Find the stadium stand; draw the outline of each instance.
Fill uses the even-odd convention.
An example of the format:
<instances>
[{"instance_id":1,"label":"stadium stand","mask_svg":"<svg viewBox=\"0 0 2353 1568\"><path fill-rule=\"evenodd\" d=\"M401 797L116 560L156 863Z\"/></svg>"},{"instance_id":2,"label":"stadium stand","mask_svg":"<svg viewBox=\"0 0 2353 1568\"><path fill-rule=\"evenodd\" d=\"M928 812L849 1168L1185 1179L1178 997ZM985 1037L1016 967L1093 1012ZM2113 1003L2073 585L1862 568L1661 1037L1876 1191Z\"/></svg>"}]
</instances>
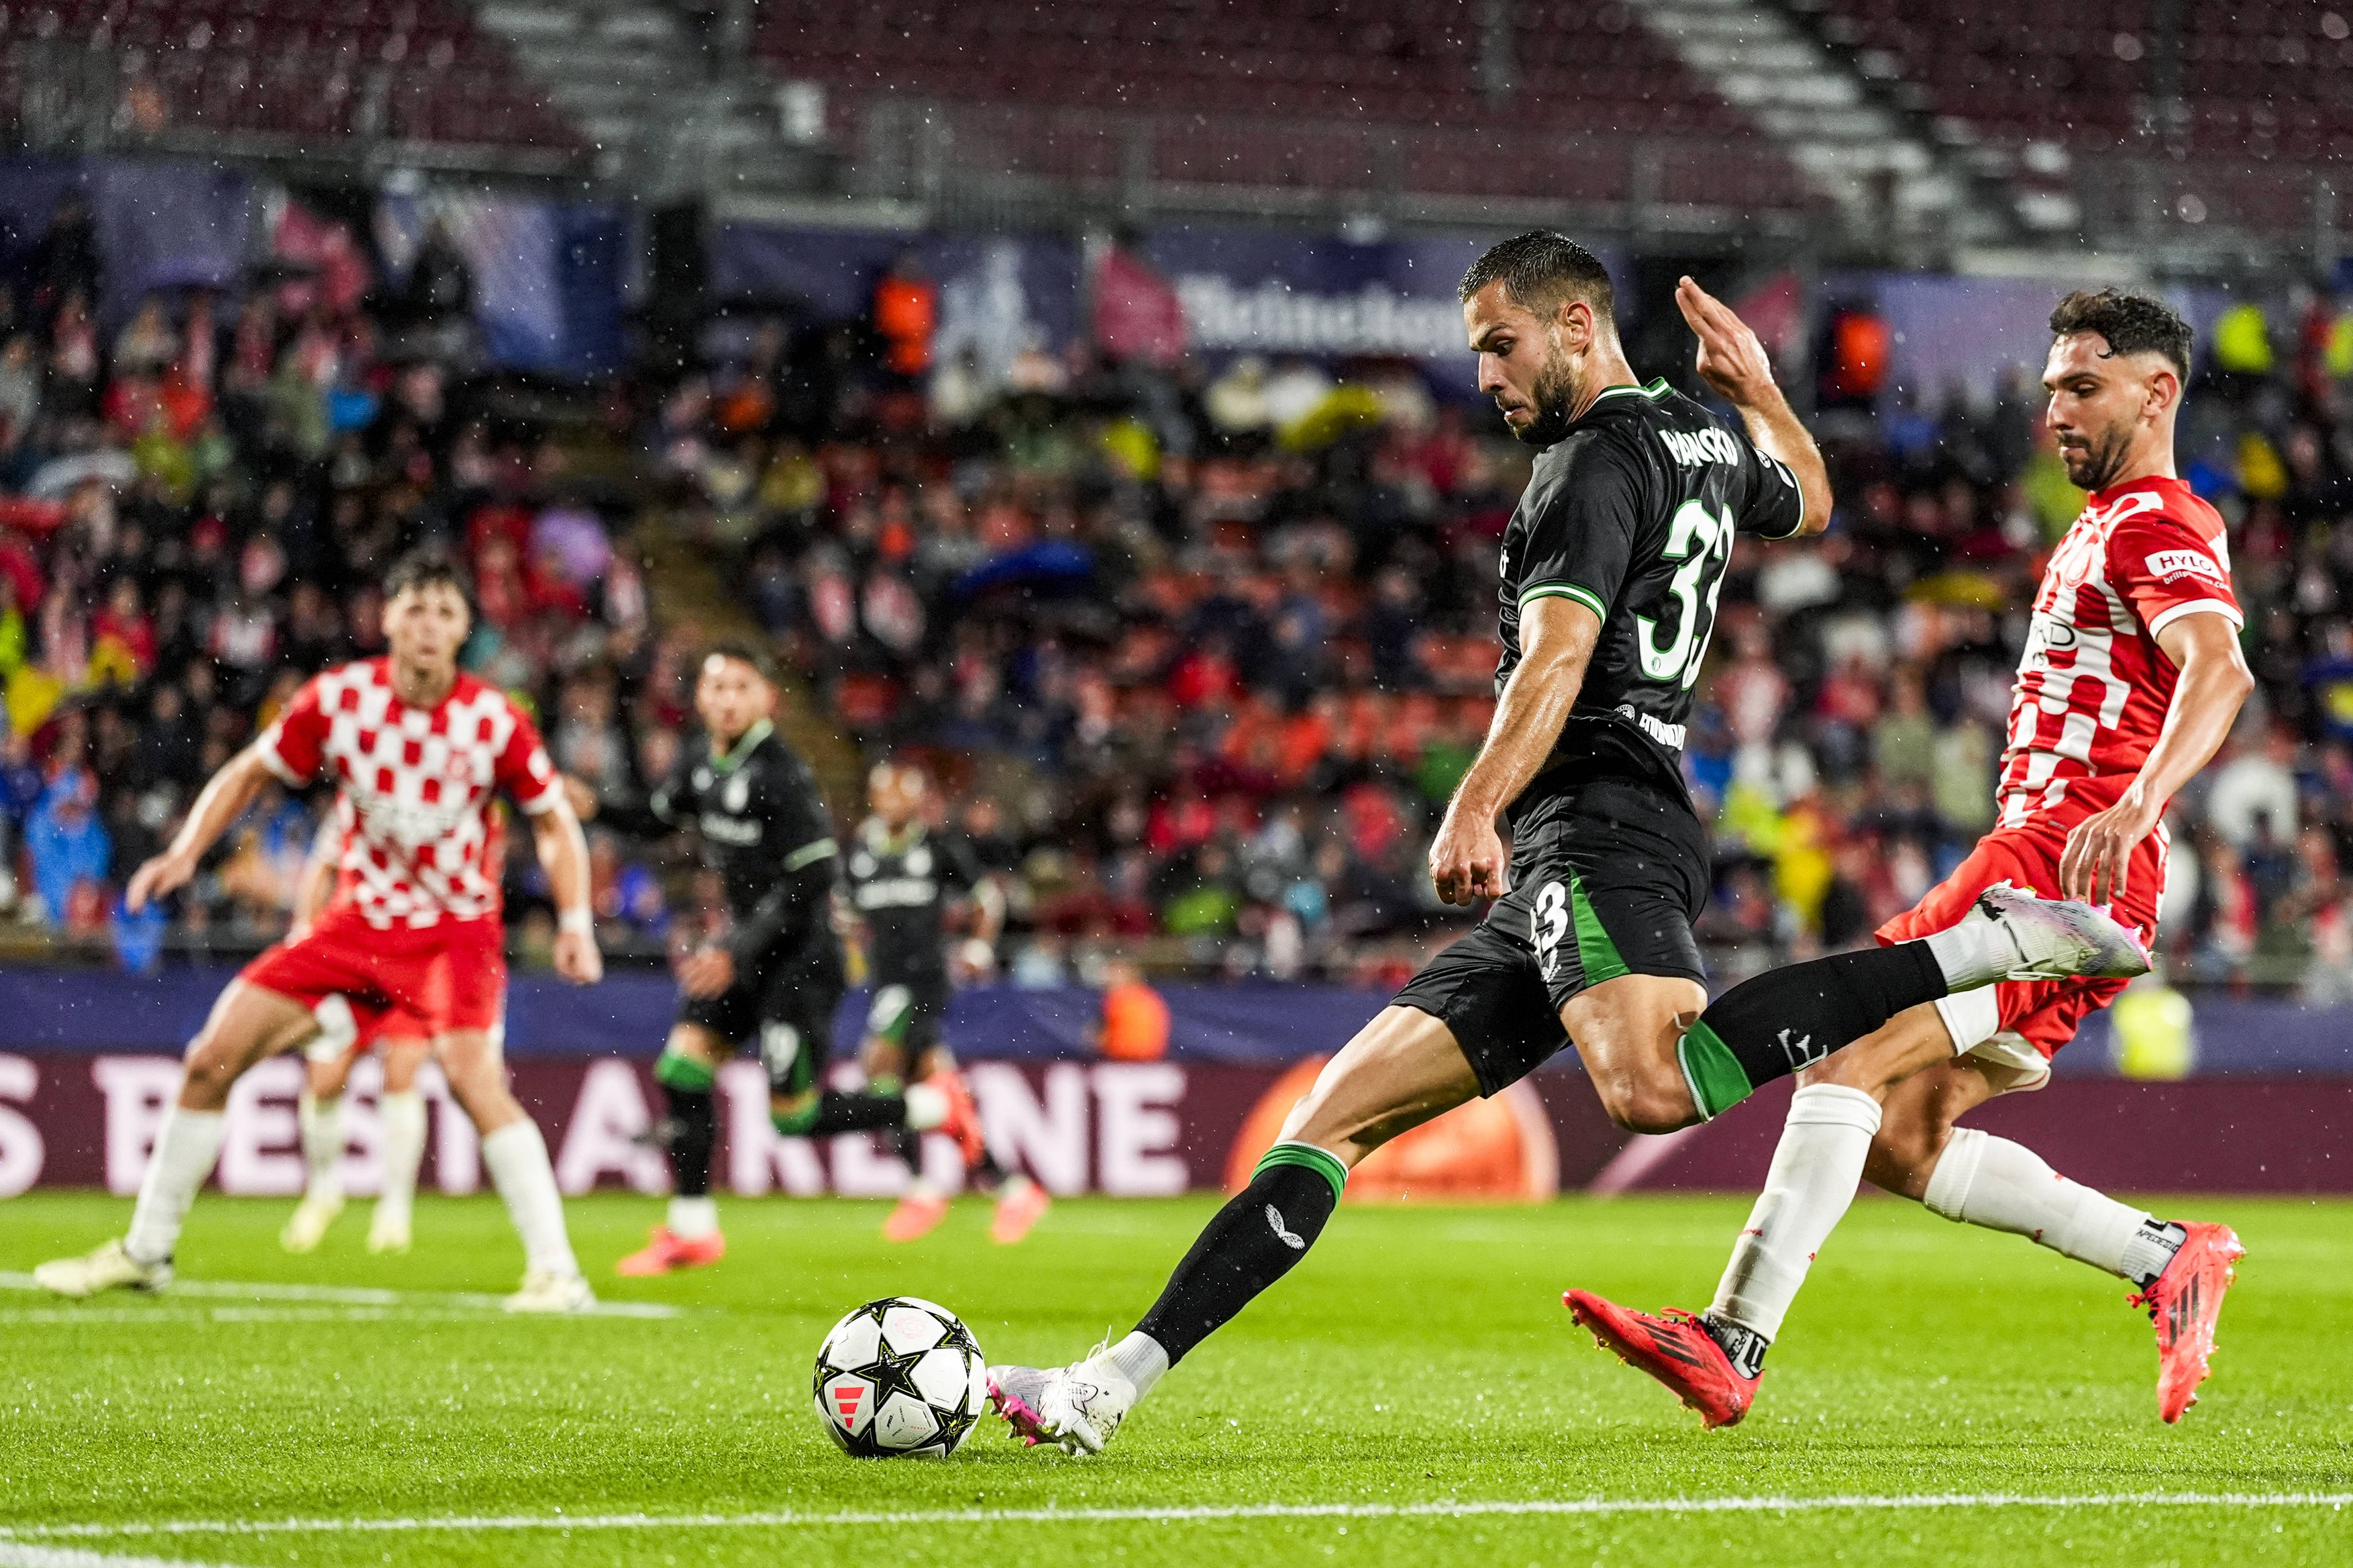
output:
<instances>
[{"instance_id":1,"label":"stadium stand","mask_svg":"<svg viewBox=\"0 0 2353 1568\"><path fill-rule=\"evenodd\" d=\"M1040 978L1104 938L1140 942L1162 961L1247 972L1390 975L1456 925L1431 902L1419 865L1428 837L1489 715L1493 549L1526 461L1473 407L1432 405L1416 382L1366 366L1343 381L1304 364L1208 374L1031 359L1008 389L976 398L949 366L923 385L872 366L809 391L773 332L751 354L686 378L663 401L650 447L681 489L676 521L732 554L746 599L871 750L927 757L960 793L996 864L1016 875L1017 940ZM2078 502L2037 436L2039 404L2017 389L1929 411L1828 418L1842 514L1829 539L1737 556L1688 755L1690 782L1717 830L1718 891L1704 927L1720 973L1737 974L1775 954L1853 945L1951 867L1992 816L1991 785L2031 584ZM2352 558L2326 527L2343 481L2324 310L2309 320L2252 323L2281 351L2262 374L2207 363L2184 436L2200 482L2240 520L2233 558L2263 692L2229 754L2179 800L2167 942L2179 974L2342 992L2353 979L2345 861L2353 851Z\"/></svg>"},{"instance_id":2,"label":"stadium stand","mask_svg":"<svg viewBox=\"0 0 2353 1568\"><path fill-rule=\"evenodd\" d=\"M1812 201L1790 163L1620 5L1515 7L1508 28L1487 31L1469 10L1360 0L1341 6L1214 3L1174 6L1128 0L1102 5L981 4L865 10L796 1L761 6L754 49L773 72L825 86L838 132L849 136L873 109L944 105L955 128L955 157L988 170L1102 183L1150 179L1175 184L1385 191L1616 202L1648 179L1655 200L1750 212L1804 207Z\"/></svg>"},{"instance_id":3,"label":"stadium stand","mask_svg":"<svg viewBox=\"0 0 2353 1568\"><path fill-rule=\"evenodd\" d=\"M253 289L242 300L149 297L110 335L91 317L101 258L86 210L65 202L0 302L0 663L8 724L0 761L9 862L5 903L21 927L141 942L119 920L117 892L132 868L166 839L196 788L319 667L379 648L377 576L402 548L438 538L464 557L475 579L480 620L466 658L486 678L529 696L560 763L604 795L641 789L640 756L665 767L681 715L671 686L683 654L651 634L643 581L529 406L478 364L469 326L391 289L343 306L315 278ZM259 945L283 931L316 804L272 793L237 827L174 912L177 939L232 950ZM660 887L601 835L595 852L610 944L659 936L667 914ZM510 858L511 894L529 910L537 873L529 854Z\"/></svg>"},{"instance_id":4,"label":"stadium stand","mask_svg":"<svg viewBox=\"0 0 2353 1568\"><path fill-rule=\"evenodd\" d=\"M199 135L253 150L332 155L338 143L358 140L408 145L414 156L430 147L519 152L554 167L582 152L578 137L515 70L503 45L475 29L466 5L445 0L416 0L338 11L294 0L54 0L0 8L0 110L23 118L27 96L58 78L105 67L90 85L125 138L168 142Z\"/></svg>"}]
</instances>

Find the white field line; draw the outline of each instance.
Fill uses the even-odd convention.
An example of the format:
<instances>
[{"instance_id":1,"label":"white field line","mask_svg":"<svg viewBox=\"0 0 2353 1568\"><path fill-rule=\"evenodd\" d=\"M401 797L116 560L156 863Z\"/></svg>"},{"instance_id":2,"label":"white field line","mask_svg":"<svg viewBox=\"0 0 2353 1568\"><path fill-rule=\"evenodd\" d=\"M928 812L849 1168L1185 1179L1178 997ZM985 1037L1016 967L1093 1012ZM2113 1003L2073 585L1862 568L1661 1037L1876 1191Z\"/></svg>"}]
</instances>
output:
<instances>
[{"instance_id":1,"label":"white field line","mask_svg":"<svg viewBox=\"0 0 2353 1568\"><path fill-rule=\"evenodd\" d=\"M206 1564L184 1559L164 1559L101 1554L84 1551L9 1543L0 1540L0 1568L207 1568Z\"/></svg>"},{"instance_id":2,"label":"white field line","mask_svg":"<svg viewBox=\"0 0 2353 1568\"><path fill-rule=\"evenodd\" d=\"M494 1294L462 1292L410 1292L378 1289L259 1282L175 1280L164 1299L195 1298L331 1304L343 1306L501 1311L502 1298ZM685 1315L685 1309L659 1303L599 1301L590 1311L590 1315L666 1320ZM0 1289L38 1290L42 1289L31 1274L0 1270Z\"/></svg>"},{"instance_id":3,"label":"white field line","mask_svg":"<svg viewBox=\"0 0 2353 1568\"><path fill-rule=\"evenodd\" d=\"M0 1309L0 1327L55 1325L185 1324L240 1323L480 1322L484 1315L480 1310L396 1307L242 1307L224 1305L207 1308L160 1306L144 1310L62 1307L48 1309Z\"/></svg>"},{"instance_id":4,"label":"white field line","mask_svg":"<svg viewBox=\"0 0 2353 1568\"><path fill-rule=\"evenodd\" d=\"M2353 1493L2140 1492L2058 1495L2000 1493L1462 1500L1399 1505L1362 1503L1217 1505L1121 1508L818 1512L788 1510L723 1514L561 1514L99 1523L0 1528L0 1542L42 1539L440 1532L556 1531L973 1524L1084 1524L1206 1521L1263 1519L1454 1519L1496 1516L1617 1516L2024 1509L2214 1508L2238 1510L2343 1510L2353 1503Z\"/></svg>"}]
</instances>

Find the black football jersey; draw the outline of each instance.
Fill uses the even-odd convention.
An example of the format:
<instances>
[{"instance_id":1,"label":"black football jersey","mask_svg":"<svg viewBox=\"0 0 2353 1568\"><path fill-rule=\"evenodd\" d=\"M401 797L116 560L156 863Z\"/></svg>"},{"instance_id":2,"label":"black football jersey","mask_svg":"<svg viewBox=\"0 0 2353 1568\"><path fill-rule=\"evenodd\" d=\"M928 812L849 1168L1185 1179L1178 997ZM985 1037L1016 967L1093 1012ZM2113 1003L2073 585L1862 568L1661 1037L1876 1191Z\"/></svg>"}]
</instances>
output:
<instances>
[{"instance_id":1,"label":"black football jersey","mask_svg":"<svg viewBox=\"0 0 2353 1568\"><path fill-rule=\"evenodd\" d=\"M850 903L869 925L871 966L879 983L907 982L946 973L944 918L948 901L975 889L985 875L969 846L958 835L932 833L918 824L895 836L881 819L869 818L854 835L845 864Z\"/></svg>"},{"instance_id":2,"label":"black football jersey","mask_svg":"<svg viewBox=\"0 0 2353 1568\"><path fill-rule=\"evenodd\" d=\"M694 746L647 803L648 815L665 826L694 829L704 862L723 876L733 928L728 942L740 964L757 963L769 951L809 940L831 940L829 914L839 852L828 816L806 763L763 721L723 756L713 757L705 747Z\"/></svg>"},{"instance_id":3,"label":"black football jersey","mask_svg":"<svg viewBox=\"0 0 2353 1568\"><path fill-rule=\"evenodd\" d=\"M1499 695L1522 658L1519 624L1525 605L1545 597L1571 598L1600 617L1601 630L1579 693L1546 769L1575 762L1587 769L1677 779L1694 685L1713 631L1717 598L1737 532L1788 538L1804 524L1802 492L1788 468L1759 451L1744 432L1657 380L1646 387L1611 386L1535 461L1532 477L1504 532L1501 560Z\"/></svg>"}]
</instances>

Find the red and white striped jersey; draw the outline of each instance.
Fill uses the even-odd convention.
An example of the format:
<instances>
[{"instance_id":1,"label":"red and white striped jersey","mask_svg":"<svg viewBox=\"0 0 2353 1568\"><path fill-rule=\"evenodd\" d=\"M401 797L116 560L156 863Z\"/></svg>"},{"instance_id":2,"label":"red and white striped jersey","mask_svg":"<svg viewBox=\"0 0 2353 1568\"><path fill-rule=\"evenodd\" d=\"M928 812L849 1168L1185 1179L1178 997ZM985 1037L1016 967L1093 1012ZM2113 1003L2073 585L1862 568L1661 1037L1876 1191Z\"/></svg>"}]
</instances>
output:
<instances>
[{"instance_id":1,"label":"red and white striped jersey","mask_svg":"<svg viewBox=\"0 0 2353 1568\"><path fill-rule=\"evenodd\" d=\"M2231 584L2225 525L2220 515L2177 479L2147 479L2095 493L2054 550L2040 584L2014 692L1999 796L2004 827L2039 823L2063 828L2116 804L2137 774L2161 732L2178 679L2178 669L2158 645L2157 636L2175 620L2196 612L2220 612L2236 627L2244 624Z\"/></svg>"},{"instance_id":2,"label":"red and white striped jersey","mask_svg":"<svg viewBox=\"0 0 2353 1568\"><path fill-rule=\"evenodd\" d=\"M372 925L418 927L496 915L501 907L495 798L504 793L528 814L549 810L561 797L561 783L533 723L502 692L461 671L450 693L430 710L404 704L393 690L389 660L378 657L322 672L305 684L257 744L262 760L280 778L297 787L330 776L340 785L334 808L341 847L335 903L351 903Z\"/></svg>"}]
</instances>

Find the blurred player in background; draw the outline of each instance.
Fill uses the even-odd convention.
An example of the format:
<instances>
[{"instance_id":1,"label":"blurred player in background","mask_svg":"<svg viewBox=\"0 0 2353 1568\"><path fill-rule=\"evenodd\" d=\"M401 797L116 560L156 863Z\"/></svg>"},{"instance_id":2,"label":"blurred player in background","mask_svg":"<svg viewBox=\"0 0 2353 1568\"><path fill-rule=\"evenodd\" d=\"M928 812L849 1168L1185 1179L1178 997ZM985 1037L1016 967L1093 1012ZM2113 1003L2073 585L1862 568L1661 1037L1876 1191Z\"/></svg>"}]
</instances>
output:
<instances>
[{"instance_id":1,"label":"blurred player in background","mask_svg":"<svg viewBox=\"0 0 2353 1568\"><path fill-rule=\"evenodd\" d=\"M718 1068L742 1044L755 1043L768 1075L772 1122L786 1136L815 1137L851 1131L947 1131L972 1156L981 1142L971 1101L959 1081L909 1085L902 1093L842 1093L823 1088L836 1011L846 991L843 954L833 921L839 848L807 766L774 731L775 686L765 656L746 645L723 645L711 649L699 667L694 701L708 743L685 752L640 812L602 811L626 830L659 835L689 828L726 887L728 930L712 932L677 964L682 1005L654 1070L667 1100L663 1131L675 1184L665 1222L651 1228L648 1245L616 1266L623 1276L656 1275L719 1262L726 1251L710 1178L718 1125L715 1092ZM586 789L572 792L584 813L598 814Z\"/></svg>"},{"instance_id":2,"label":"blurred player in background","mask_svg":"<svg viewBox=\"0 0 2353 1568\"><path fill-rule=\"evenodd\" d=\"M906 1081L945 1083L956 1078L954 1060L939 1032L952 993L948 922L959 896L970 911L970 931L958 949L958 964L982 977L994 969L994 943L1004 919L1004 896L959 835L934 831L926 819L932 798L926 775L913 767L884 762L869 773L870 815L855 834L846 865L850 905L862 928L872 1000L860 1055L871 1089L887 1093ZM997 1199L991 1238L1005 1245L1021 1241L1050 1204L1042 1187L1024 1174L1007 1175L984 1146L969 1163L969 1175ZM933 1230L947 1214L948 1197L923 1177L920 1136L907 1131L896 1142L914 1183L886 1222L882 1234L892 1241L912 1241Z\"/></svg>"},{"instance_id":3,"label":"blurred player in background","mask_svg":"<svg viewBox=\"0 0 2353 1568\"><path fill-rule=\"evenodd\" d=\"M1876 933L1882 944L1910 941L1952 926L1988 887L2005 882L2107 903L2153 942L2169 847L2163 812L2224 741L2254 680L2238 647L2242 617L2231 584L2224 520L2175 475L2172 436L2191 360L2191 329L2162 300L2106 290L2072 293L2054 310L2045 380L2050 424L2072 482L2089 494L2085 508L2052 552L2038 591L2012 702L1997 826L1945 882ZM1765 1186L1706 1314L1635 1312L1582 1290L1568 1293L1570 1309L1606 1345L1667 1384L1712 1427L1737 1423L1752 1402L1765 1355L1817 1254L1864 1178L1953 1220L2013 1232L2131 1282L2157 1326L2161 1418L2178 1421L2206 1375L2216 1321L2243 1247L2227 1225L2167 1222L2061 1176L2028 1148L1955 1121L1993 1095L2043 1087L2053 1054L2125 988L2118 979L2075 978L2002 984L1913 1008L1803 1073Z\"/></svg>"},{"instance_id":4,"label":"blurred player in background","mask_svg":"<svg viewBox=\"0 0 2353 1568\"><path fill-rule=\"evenodd\" d=\"M382 1056L384 1074L378 1100L383 1178L366 1243L371 1253L406 1252L410 1246L414 1196L426 1140L427 1114L417 1075L430 1054L430 1025L402 1008L386 1012L369 1036L358 1035L358 1017L346 1003L340 1008L321 1003L322 1030L304 1047L306 1082L297 1103L306 1180L304 1194L280 1237L290 1253L314 1251L346 1203L340 1170L345 1146L342 1098L358 1059L373 1048ZM337 886L342 834L332 816L318 832L298 883L289 941L300 940L329 907Z\"/></svg>"},{"instance_id":5,"label":"blurred player in background","mask_svg":"<svg viewBox=\"0 0 2353 1568\"><path fill-rule=\"evenodd\" d=\"M472 622L463 582L446 555L418 551L396 563L385 580L383 629L390 653L327 670L307 681L277 721L206 784L170 847L134 873L124 898L132 911L187 883L208 848L272 778L294 788L332 778L342 847L337 893L308 931L263 952L226 990L187 1052L181 1089L159 1131L127 1236L82 1257L41 1265L38 1282L60 1295L166 1288L185 1216L219 1153L230 1087L257 1062L311 1042L336 1013L349 1011L355 1037L372 1035L395 1012L424 1021L453 1094L480 1131L482 1159L526 1247L523 1286L503 1303L516 1312L585 1311L595 1300L576 1265L543 1138L508 1088L501 1046L506 976L494 808L502 794L524 811L559 910L554 969L575 984L599 980L584 836L533 724L504 694L459 669L457 657Z\"/></svg>"}]
</instances>

